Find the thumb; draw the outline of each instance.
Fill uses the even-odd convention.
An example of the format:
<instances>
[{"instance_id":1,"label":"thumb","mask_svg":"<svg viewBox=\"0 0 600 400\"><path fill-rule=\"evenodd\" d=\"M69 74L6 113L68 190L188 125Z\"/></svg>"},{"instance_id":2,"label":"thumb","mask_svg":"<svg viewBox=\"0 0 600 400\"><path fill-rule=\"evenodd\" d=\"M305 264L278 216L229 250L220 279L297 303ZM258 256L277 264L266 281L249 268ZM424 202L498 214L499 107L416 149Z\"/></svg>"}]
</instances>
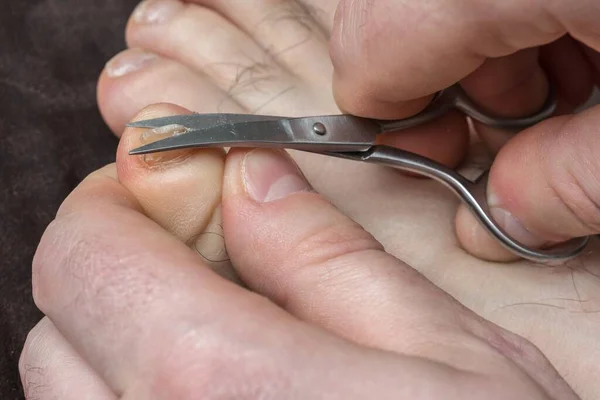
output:
<instances>
[{"instance_id":1,"label":"thumb","mask_svg":"<svg viewBox=\"0 0 600 400\"><path fill-rule=\"evenodd\" d=\"M286 152L261 149L246 151L235 149L228 153L225 169L222 207L226 246L237 274L250 289L269 298L296 317L356 343L416 359L433 360L434 369L424 374L411 373L406 383L398 380L400 387L425 387L430 398L459 399L482 398L482 392L454 389L463 387L456 375L447 374L447 365L454 371L468 371L469 376L488 376L497 384L507 378L506 371L513 371L519 378L498 387L511 387L501 398L515 398L538 391L537 382L549 392L571 398L572 392L541 353L530 343L477 316L405 263L385 252L381 245L359 225L314 191ZM492 391L486 390L485 398L492 398ZM257 327L269 335L269 327ZM530 394L527 398L546 398ZM532 380L521 375L524 370ZM451 394L446 390L448 386L454 388Z\"/></svg>"},{"instance_id":2,"label":"thumb","mask_svg":"<svg viewBox=\"0 0 600 400\"><path fill-rule=\"evenodd\" d=\"M512 236L526 245L538 248L555 244L577 237L600 233L600 136L597 131L600 124L600 108L595 107L578 114L553 118L516 136L500 151L491 168L488 184L488 201L493 218ZM457 215L457 233L462 244L467 250L479 257L496 261L509 260L513 258L491 238L463 207Z\"/></svg>"},{"instance_id":3,"label":"thumb","mask_svg":"<svg viewBox=\"0 0 600 400\"><path fill-rule=\"evenodd\" d=\"M392 347L403 342L399 333L404 326L412 326L426 314L433 319L446 318L452 313L436 315L429 310L453 309L457 312L462 309L416 271L386 252L378 241L358 224L313 190L293 161L285 151L257 149L249 152L233 150L228 154L226 163L222 206L225 238L227 250L238 275L251 289L264 295L302 319L323 325L334 332L361 342L383 342ZM385 318L374 320L373 315L389 316L393 323ZM352 309L351 318L345 318L349 309Z\"/></svg>"},{"instance_id":4,"label":"thumb","mask_svg":"<svg viewBox=\"0 0 600 400\"><path fill-rule=\"evenodd\" d=\"M313 190L300 171L285 151L257 149L249 152L234 149L228 154L226 163L222 205L225 239L228 253L238 275L250 289L267 297L301 319L323 326L339 335L363 344L374 345L395 350L403 350L414 337L409 337L406 327L446 326L450 330L461 330L455 323L466 310L415 270L386 252L378 241L358 224Z\"/></svg>"}]
</instances>

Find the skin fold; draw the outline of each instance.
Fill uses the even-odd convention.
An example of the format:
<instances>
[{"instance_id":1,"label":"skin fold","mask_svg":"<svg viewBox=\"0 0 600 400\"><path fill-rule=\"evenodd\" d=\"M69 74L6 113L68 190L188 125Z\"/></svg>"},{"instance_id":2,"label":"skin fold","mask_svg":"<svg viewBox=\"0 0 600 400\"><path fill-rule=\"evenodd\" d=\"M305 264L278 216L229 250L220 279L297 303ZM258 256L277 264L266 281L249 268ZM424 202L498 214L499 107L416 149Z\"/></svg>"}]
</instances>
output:
<instances>
[{"instance_id":1,"label":"skin fold","mask_svg":"<svg viewBox=\"0 0 600 400\"><path fill-rule=\"evenodd\" d=\"M141 132L123 131L126 121L149 117L138 112L152 103L172 103L185 108L160 108L158 112L252 112L282 115L305 115L341 112L331 89L335 79L328 49L337 1L272 2L262 1L241 2L156 0L144 3L131 18L126 33L129 49L110 61L100 77L98 87L99 106L109 126L122 140L115 169L107 170L88 180L84 188L62 207L65 215L94 198L116 193L127 208L148 216L152 221L142 223L149 229L156 225L180 241L195 257L182 256L182 264L201 261L231 281L241 279L254 290L265 293L302 321L308 320L335 332L348 331L347 340L405 352L407 348L394 348L395 341L403 339L398 330L366 329L374 311L365 311L365 320L344 320L347 310L365 310L359 306L334 308L329 298L292 297L265 288L280 288L285 279L269 282L270 274L260 274L260 268L232 272L230 248L225 249L228 206L220 203L227 174L225 156L219 150L176 155L176 160L151 160L125 155L138 141L151 140ZM594 399L600 392L598 381L600 350L596 343L600 328L600 310L597 242L593 242L587 254L577 260L550 268L519 261L507 264L477 259L460 246L471 237L471 251L487 244L468 222L458 226L461 242L456 237L457 199L439 184L370 165L312 155L290 152L313 189L367 231L389 254L401 260L477 315L534 343L581 399ZM468 153L469 138L465 120L452 113L443 120L413 131L383 139L391 144L419 152L453 167L486 151L479 147ZM52 335L47 320L32 333L23 353L21 369L24 379L36 379L25 365L49 363L40 353L49 348L36 345L35 337L53 337L53 341L73 343L74 334ZM97 354L84 354L105 379L90 378L90 384L106 390L106 383L119 395L128 374L112 371ZM521 95L520 105L534 107L543 93L544 79L515 82L516 72L505 75L516 93L538 92L538 96ZM531 76L538 74L530 51L503 58L509 70L522 71L534 65ZM491 61L470 75L474 93L486 84L485 69L496 69ZM132 304L127 315L152 308L152 299L168 295L170 288L161 286L159 294L148 294L148 303ZM401 291L402 286L371 286L364 298ZM567 96L574 105L584 99L593 78L581 82L581 91ZM300 276L296 286L308 291L331 284L326 275L309 285L299 286L306 277ZM424 106L426 98L392 109L408 114ZM77 352L94 345L108 352L115 343L97 343L76 343ZM362 293L359 286L339 290L340 297L352 299L352 293ZM52 311L60 308L47 293L42 301ZM554 376L545 367L539 367L541 376ZM152 280L137 286L139 291L152 286ZM365 285L371 278L357 276L356 281ZM226 294L238 290L223 283ZM143 393L142 388L134 385L131 394ZM443 303L425 302L434 310ZM107 184L104 174L119 182ZM148 246L158 245L156 239L148 238ZM429 308L415 307L424 316ZM469 328L467 337L480 336ZM118 360L118 345L111 349ZM533 365L546 365L536 358ZM500 252L492 259L506 257ZM69 325L64 320L57 329Z\"/></svg>"}]
</instances>

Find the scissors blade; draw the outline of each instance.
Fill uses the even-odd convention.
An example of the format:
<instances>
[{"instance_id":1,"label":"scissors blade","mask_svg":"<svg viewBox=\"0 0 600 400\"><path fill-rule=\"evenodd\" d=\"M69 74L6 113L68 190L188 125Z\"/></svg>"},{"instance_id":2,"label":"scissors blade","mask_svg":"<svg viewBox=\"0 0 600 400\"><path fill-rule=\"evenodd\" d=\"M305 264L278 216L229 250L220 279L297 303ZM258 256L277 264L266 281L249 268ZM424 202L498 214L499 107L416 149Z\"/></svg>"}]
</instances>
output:
<instances>
[{"instance_id":1,"label":"scissors blade","mask_svg":"<svg viewBox=\"0 0 600 400\"><path fill-rule=\"evenodd\" d=\"M338 116L329 116L298 118L283 118L279 117L275 120L263 120L250 122L230 123L193 130L136 148L130 151L131 155L189 148L225 147L250 147L285 148L315 152L327 152L362 151L368 149L375 144L376 135L381 132L381 125L372 120L355 117Z\"/></svg>"},{"instance_id":2,"label":"scissors blade","mask_svg":"<svg viewBox=\"0 0 600 400\"><path fill-rule=\"evenodd\" d=\"M181 126L191 130L205 129L222 125L246 122L273 121L282 119L281 116L224 113L200 114L195 113L193 114L188 114L169 116L131 122L126 125L127 127L142 128L148 128L152 129L157 128L174 125Z\"/></svg>"}]
</instances>

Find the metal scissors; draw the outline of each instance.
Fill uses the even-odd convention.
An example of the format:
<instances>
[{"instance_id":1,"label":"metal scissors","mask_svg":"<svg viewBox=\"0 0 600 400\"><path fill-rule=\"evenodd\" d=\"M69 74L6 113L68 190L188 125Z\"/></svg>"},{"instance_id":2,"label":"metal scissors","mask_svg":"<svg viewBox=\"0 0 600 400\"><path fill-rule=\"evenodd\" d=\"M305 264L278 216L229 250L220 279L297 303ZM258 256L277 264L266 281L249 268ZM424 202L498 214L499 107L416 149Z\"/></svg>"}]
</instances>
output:
<instances>
[{"instance_id":1,"label":"metal scissors","mask_svg":"<svg viewBox=\"0 0 600 400\"><path fill-rule=\"evenodd\" d=\"M142 154L188 148L226 147L285 148L321 154L339 158L378 164L419 174L434 179L449 188L464 202L486 230L507 249L520 257L537 262L573 259L583 251L589 241L589 237L575 238L550 248L536 249L526 246L508 235L491 217L485 195L487 171L475 180L470 180L453 170L425 157L393 147L376 144L377 135L398 131L419 125L435 119L455 108L474 120L492 127L511 130L524 129L552 116L556 108L556 94L552 88L546 102L538 112L525 118L501 118L487 114L475 105L457 83L437 93L425 109L412 117L393 121L383 121L347 115L332 115L301 117L288 117L246 114L199 114L179 115L134 122L127 125L131 127L155 129L172 126L183 133L130 150L131 155Z\"/></svg>"}]
</instances>

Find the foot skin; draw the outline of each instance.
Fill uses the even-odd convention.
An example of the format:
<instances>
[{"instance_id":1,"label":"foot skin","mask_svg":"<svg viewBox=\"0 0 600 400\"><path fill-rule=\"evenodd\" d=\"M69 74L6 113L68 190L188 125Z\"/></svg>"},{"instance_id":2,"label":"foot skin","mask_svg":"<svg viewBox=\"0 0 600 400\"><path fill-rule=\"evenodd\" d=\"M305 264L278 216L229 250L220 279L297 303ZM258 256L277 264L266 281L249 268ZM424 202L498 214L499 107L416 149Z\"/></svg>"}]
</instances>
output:
<instances>
[{"instance_id":1,"label":"foot skin","mask_svg":"<svg viewBox=\"0 0 600 400\"><path fill-rule=\"evenodd\" d=\"M132 16L127 29L128 49L109 62L99 81L99 106L109 126L120 136L125 123L147 105L155 103L173 103L195 112L242 112L300 116L340 112L331 94L331 65L328 54L327 41L336 4L335 0L270 1L262 0L227 2L212 0L196 0L185 3L175 0L150 0L141 4ZM568 381L584 399L598 398L600 383L595 377L600 373L600 347L596 345L600 330L600 254L595 243L589 255L570 264L552 268L542 268L523 261L512 264L499 264L481 261L465 253L457 243L454 227L457 202L453 195L435 182L412 178L375 166L293 152L293 156L314 187L375 236L390 253L405 261L464 304L485 318L529 339L545 353ZM214 181L214 192L206 193L207 182L195 182L196 176L220 175L222 155L216 152L200 152L187 161L186 173L170 177L168 170L138 173L118 172L121 180L131 176L128 188L153 192L144 208L153 213L165 208L178 209L177 218L167 220L155 219L216 261L214 267L232 276L219 235L219 180ZM445 137L443 145L428 151L428 155L449 165L456 165L464 154L465 137ZM440 133L425 129L395 139L395 144L411 150L423 150ZM216 211L201 221L192 217L200 206ZM195 175L194 171L204 170L212 167L210 174ZM448 124L459 123L455 116L450 116Z\"/></svg>"}]
</instances>

